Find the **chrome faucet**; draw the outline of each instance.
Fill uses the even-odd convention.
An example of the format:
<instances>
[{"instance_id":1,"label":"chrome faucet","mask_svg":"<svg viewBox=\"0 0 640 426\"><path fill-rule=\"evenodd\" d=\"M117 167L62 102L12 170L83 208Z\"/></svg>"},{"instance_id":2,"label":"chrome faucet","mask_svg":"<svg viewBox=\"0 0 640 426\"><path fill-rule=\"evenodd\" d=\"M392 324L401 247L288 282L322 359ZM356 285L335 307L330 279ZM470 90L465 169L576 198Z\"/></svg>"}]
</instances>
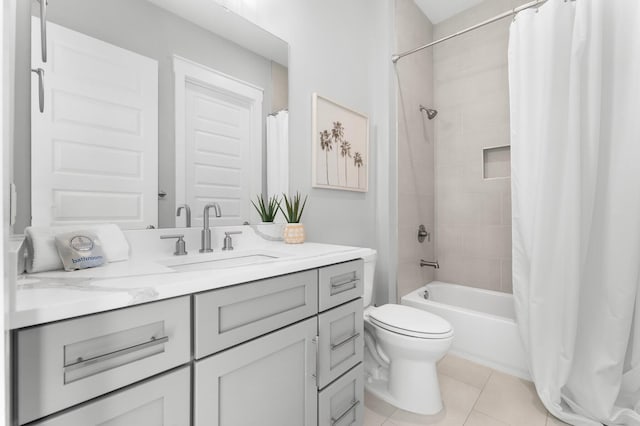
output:
<instances>
[{"instance_id":1,"label":"chrome faucet","mask_svg":"<svg viewBox=\"0 0 640 426\"><path fill-rule=\"evenodd\" d=\"M209 209L212 208L214 209L215 217L221 217L221 209L219 204L214 202L209 204L205 205L203 213L203 229L201 232L201 249L198 251L201 253L212 252L211 245L211 231L209 227Z\"/></svg>"},{"instance_id":2,"label":"chrome faucet","mask_svg":"<svg viewBox=\"0 0 640 426\"><path fill-rule=\"evenodd\" d=\"M191 210L188 204L183 204L177 207L176 215L178 218L181 214L181 210L184 209L186 213L186 227L190 228L191 226Z\"/></svg>"},{"instance_id":3,"label":"chrome faucet","mask_svg":"<svg viewBox=\"0 0 640 426\"><path fill-rule=\"evenodd\" d=\"M422 259L420 261L420 266L422 267L427 266L432 267L435 269L439 269L440 267L438 261L426 261Z\"/></svg>"}]
</instances>

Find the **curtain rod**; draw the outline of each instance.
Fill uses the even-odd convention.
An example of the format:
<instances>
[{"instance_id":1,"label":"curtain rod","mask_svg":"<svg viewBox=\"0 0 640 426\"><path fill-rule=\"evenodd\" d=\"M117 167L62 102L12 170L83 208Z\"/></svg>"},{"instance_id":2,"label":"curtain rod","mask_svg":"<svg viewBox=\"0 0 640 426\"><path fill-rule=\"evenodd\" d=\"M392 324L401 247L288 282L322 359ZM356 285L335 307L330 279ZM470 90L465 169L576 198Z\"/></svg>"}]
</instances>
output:
<instances>
[{"instance_id":1,"label":"curtain rod","mask_svg":"<svg viewBox=\"0 0 640 426\"><path fill-rule=\"evenodd\" d=\"M432 42L416 48L398 54L392 55L391 59L394 64L398 62L399 59L440 43L450 39L474 30L482 27L494 22L510 16L514 16L521 11L538 6L546 2L548 0L535 0L498 15L482 22Z\"/></svg>"}]
</instances>

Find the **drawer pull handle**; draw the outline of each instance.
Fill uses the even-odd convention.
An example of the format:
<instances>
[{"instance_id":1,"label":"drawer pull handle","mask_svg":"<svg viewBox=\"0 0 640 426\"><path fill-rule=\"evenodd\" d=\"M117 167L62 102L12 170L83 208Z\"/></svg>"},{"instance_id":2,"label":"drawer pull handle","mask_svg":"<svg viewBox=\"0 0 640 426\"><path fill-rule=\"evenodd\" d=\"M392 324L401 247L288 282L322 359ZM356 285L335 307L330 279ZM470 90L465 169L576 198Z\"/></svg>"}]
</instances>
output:
<instances>
[{"instance_id":1,"label":"drawer pull handle","mask_svg":"<svg viewBox=\"0 0 640 426\"><path fill-rule=\"evenodd\" d=\"M345 416L353 410L360 404L360 400L353 400L351 405L338 417L334 419L333 416L331 420L331 425L334 426L340 422Z\"/></svg>"},{"instance_id":2,"label":"drawer pull handle","mask_svg":"<svg viewBox=\"0 0 640 426\"><path fill-rule=\"evenodd\" d=\"M101 362L102 362L121 356L128 354L144 349L166 343L170 340L168 336L164 336L159 338L151 337L148 341L132 346L87 359L80 358L75 362L65 367L65 371L71 371Z\"/></svg>"},{"instance_id":3,"label":"drawer pull handle","mask_svg":"<svg viewBox=\"0 0 640 426\"><path fill-rule=\"evenodd\" d=\"M319 334L312 339L312 341L315 346L315 373L316 374L312 375L315 379L316 383L316 386L319 387Z\"/></svg>"},{"instance_id":4,"label":"drawer pull handle","mask_svg":"<svg viewBox=\"0 0 640 426\"><path fill-rule=\"evenodd\" d=\"M347 285L356 286L360 279L357 279L357 278L350 281L339 283L332 283L331 286L332 289L338 289L347 286ZM345 291L347 290L342 290Z\"/></svg>"},{"instance_id":5,"label":"drawer pull handle","mask_svg":"<svg viewBox=\"0 0 640 426\"><path fill-rule=\"evenodd\" d=\"M361 333L357 332L352 335L335 344L331 344L331 351L335 350L349 342L359 337Z\"/></svg>"}]
</instances>

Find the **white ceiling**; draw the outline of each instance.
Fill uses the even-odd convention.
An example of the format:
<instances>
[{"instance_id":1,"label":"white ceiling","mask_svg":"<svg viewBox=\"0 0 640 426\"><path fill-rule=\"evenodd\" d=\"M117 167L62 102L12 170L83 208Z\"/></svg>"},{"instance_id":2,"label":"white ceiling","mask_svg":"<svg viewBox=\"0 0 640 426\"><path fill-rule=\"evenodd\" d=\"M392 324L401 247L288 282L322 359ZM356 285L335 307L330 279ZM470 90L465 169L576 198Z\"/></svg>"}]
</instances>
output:
<instances>
[{"instance_id":1,"label":"white ceiling","mask_svg":"<svg viewBox=\"0 0 640 426\"><path fill-rule=\"evenodd\" d=\"M482 2L484 0L415 0L415 2L418 6L433 24L437 24L465 10Z\"/></svg>"}]
</instances>

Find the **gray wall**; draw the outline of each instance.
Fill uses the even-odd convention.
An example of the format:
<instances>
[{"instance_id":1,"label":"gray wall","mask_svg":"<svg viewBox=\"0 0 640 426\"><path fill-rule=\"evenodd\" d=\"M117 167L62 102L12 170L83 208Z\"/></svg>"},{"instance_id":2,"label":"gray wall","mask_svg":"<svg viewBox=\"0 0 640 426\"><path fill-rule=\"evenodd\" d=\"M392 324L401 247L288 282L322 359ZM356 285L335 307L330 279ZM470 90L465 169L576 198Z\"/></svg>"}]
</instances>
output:
<instances>
[{"instance_id":1,"label":"gray wall","mask_svg":"<svg viewBox=\"0 0 640 426\"><path fill-rule=\"evenodd\" d=\"M175 225L175 212L174 115L172 55L176 54L264 88L263 111L265 116L270 112L272 105L272 66L271 61L174 15L143 0L57 0L49 4L48 19L52 22L157 60L159 65L159 189L167 192L165 199L159 202L159 223L161 227L170 227ZM17 234L30 222L30 127L29 115L30 65L29 49L30 19L29 1L19 1L19 50L20 55L16 97L16 123L15 180L19 190L18 222L14 229ZM282 69L278 83L282 86ZM281 104L283 95L278 95Z\"/></svg>"},{"instance_id":2,"label":"gray wall","mask_svg":"<svg viewBox=\"0 0 640 426\"><path fill-rule=\"evenodd\" d=\"M434 108L433 83L433 56L431 48L402 59L396 65L398 96L398 249L397 299L433 280L434 272L433 268L420 268L419 263L420 259L434 260L434 148L434 120L428 120L425 114L418 109L421 104L429 108ZM409 50L432 41L433 29L432 24L412 0L395 0L396 38L396 50L400 52ZM419 224L423 224L432 235L431 241L418 242L417 233Z\"/></svg>"},{"instance_id":3,"label":"gray wall","mask_svg":"<svg viewBox=\"0 0 640 426\"><path fill-rule=\"evenodd\" d=\"M290 135L290 189L309 194L309 202L302 218L310 241L379 248L376 286L377 302L385 302L395 291L396 228L395 215L395 120L391 85L392 69L390 58L392 52L393 6L391 1L340 0L307 1L293 0L275 0L267 2L256 2L256 23L289 43ZM311 160L312 122L311 101L313 91L367 115L370 120L369 192L365 193L311 188Z\"/></svg>"}]
</instances>

